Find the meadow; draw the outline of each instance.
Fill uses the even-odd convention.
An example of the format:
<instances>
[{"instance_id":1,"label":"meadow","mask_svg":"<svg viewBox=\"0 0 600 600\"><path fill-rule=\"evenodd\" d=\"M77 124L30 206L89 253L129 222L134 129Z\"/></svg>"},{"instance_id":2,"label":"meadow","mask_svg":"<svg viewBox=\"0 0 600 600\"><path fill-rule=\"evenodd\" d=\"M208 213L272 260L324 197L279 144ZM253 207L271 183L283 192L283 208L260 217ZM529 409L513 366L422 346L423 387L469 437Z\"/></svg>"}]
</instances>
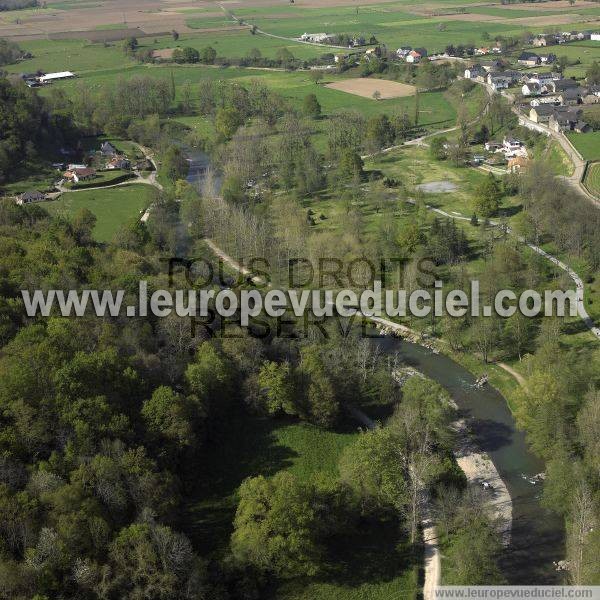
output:
<instances>
[{"instance_id":1,"label":"meadow","mask_svg":"<svg viewBox=\"0 0 600 600\"><path fill-rule=\"evenodd\" d=\"M573 133L567 134L570 141L581 154L585 160L592 161L600 161L600 130L588 133L582 134Z\"/></svg>"},{"instance_id":2,"label":"meadow","mask_svg":"<svg viewBox=\"0 0 600 600\"><path fill-rule=\"evenodd\" d=\"M594 163L589 165L585 176L584 183L587 188L594 194L597 196L600 196L600 163Z\"/></svg>"},{"instance_id":3,"label":"meadow","mask_svg":"<svg viewBox=\"0 0 600 600\"><path fill-rule=\"evenodd\" d=\"M93 233L95 239L100 242L109 242L122 225L140 217L142 212L152 203L156 196L156 190L148 185L133 184L102 190L91 190L65 193L57 200L45 203L43 206L50 212L70 218L83 208L88 209L96 216L97 220Z\"/></svg>"}]
</instances>

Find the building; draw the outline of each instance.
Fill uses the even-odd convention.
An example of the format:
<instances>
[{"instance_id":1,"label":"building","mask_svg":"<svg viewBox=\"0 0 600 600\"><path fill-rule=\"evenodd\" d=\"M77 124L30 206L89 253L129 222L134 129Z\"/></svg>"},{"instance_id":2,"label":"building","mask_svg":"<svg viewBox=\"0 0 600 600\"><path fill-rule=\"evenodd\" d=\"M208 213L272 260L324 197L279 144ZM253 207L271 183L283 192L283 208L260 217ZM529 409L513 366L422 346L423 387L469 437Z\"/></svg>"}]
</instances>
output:
<instances>
[{"instance_id":1,"label":"building","mask_svg":"<svg viewBox=\"0 0 600 600\"><path fill-rule=\"evenodd\" d=\"M521 156L509 159L507 167L510 172L514 172L519 171L525 168L529 165L529 160L525 157Z\"/></svg>"},{"instance_id":2,"label":"building","mask_svg":"<svg viewBox=\"0 0 600 600\"><path fill-rule=\"evenodd\" d=\"M530 82L523 84L522 89L521 87L521 92L523 96L538 96L542 94L542 87L539 82L534 81L530 81Z\"/></svg>"},{"instance_id":3,"label":"building","mask_svg":"<svg viewBox=\"0 0 600 600\"><path fill-rule=\"evenodd\" d=\"M43 193L35 190L33 191L28 191L17 196L16 202L20 205L32 203L45 201L47 196Z\"/></svg>"},{"instance_id":4,"label":"building","mask_svg":"<svg viewBox=\"0 0 600 600\"><path fill-rule=\"evenodd\" d=\"M519 57L517 61L519 65L520 64L526 66L535 66L541 63L541 59L539 55L531 52L523 52Z\"/></svg>"},{"instance_id":5,"label":"building","mask_svg":"<svg viewBox=\"0 0 600 600\"><path fill-rule=\"evenodd\" d=\"M563 79L557 80L552 82L551 86L553 93L557 93L569 88L575 88L579 86L577 82L572 79L566 78L568 79Z\"/></svg>"},{"instance_id":6,"label":"building","mask_svg":"<svg viewBox=\"0 0 600 600\"><path fill-rule=\"evenodd\" d=\"M555 107L551 105L542 105L540 106L532 107L529 112L529 116L530 120L536 123L548 123L550 118L555 112Z\"/></svg>"},{"instance_id":7,"label":"building","mask_svg":"<svg viewBox=\"0 0 600 600\"><path fill-rule=\"evenodd\" d=\"M591 33L590 36L590 40L595 41L600 41L600 33Z\"/></svg>"},{"instance_id":8,"label":"building","mask_svg":"<svg viewBox=\"0 0 600 600\"><path fill-rule=\"evenodd\" d=\"M531 45L535 47L545 47L548 43L545 36L536 36L538 37L534 37L531 41Z\"/></svg>"},{"instance_id":9,"label":"building","mask_svg":"<svg viewBox=\"0 0 600 600\"><path fill-rule=\"evenodd\" d=\"M71 170L66 171L64 174L64 178L68 180L76 183L92 179L96 175L96 171L92 168L86 168L78 168Z\"/></svg>"},{"instance_id":10,"label":"building","mask_svg":"<svg viewBox=\"0 0 600 600\"><path fill-rule=\"evenodd\" d=\"M501 75L496 75L488 74L488 82L491 87L496 91L503 89L507 89L512 82L511 78Z\"/></svg>"},{"instance_id":11,"label":"building","mask_svg":"<svg viewBox=\"0 0 600 600\"><path fill-rule=\"evenodd\" d=\"M44 84L52 83L54 81L67 79L74 78L75 74L69 71L64 72L51 73L47 74L38 77L39 83Z\"/></svg>"},{"instance_id":12,"label":"building","mask_svg":"<svg viewBox=\"0 0 600 600\"><path fill-rule=\"evenodd\" d=\"M116 148L109 142L105 142L101 145L100 149L100 153L104 156L116 156L118 153Z\"/></svg>"},{"instance_id":13,"label":"building","mask_svg":"<svg viewBox=\"0 0 600 600\"><path fill-rule=\"evenodd\" d=\"M464 70L464 75L465 79L480 79L483 81L487 74L485 69L479 65L474 65Z\"/></svg>"},{"instance_id":14,"label":"building","mask_svg":"<svg viewBox=\"0 0 600 600\"><path fill-rule=\"evenodd\" d=\"M564 106L554 107L554 111L549 120L548 125L552 130L557 132L574 130L576 125L580 124L581 128L581 120L582 110L578 108Z\"/></svg>"},{"instance_id":15,"label":"building","mask_svg":"<svg viewBox=\"0 0 600 600\"><path fill-rule=\"evenodd\" d=\"M325 43L331 40L331 34L323 33L304 33L299 39L302 41L312 42L313 43Z\"/></svg>"},{"instance_id":16,"label":"building","mask_svg":"<svg viewBox=\"0 0 600 600\"><path fill-rule=\"evenodd\" d=\"M402 47L397 49L396 54L399 58L404 58L411 52L412 48L413 47Z\"/></svg>"},{"instance_id":17,"label":"building","mask_svg":"<svg viewBox=\"0 0 600 600\"><path fill-rule=\"evenodd\" d=\"M483 61L482 60L481 65L485 70L487 72L496 72L500 70L502 68L503 64L501 61L497 60L492 60L488 61Z\"/></svg>"},{"instance_id":18,"label":"building","mask_svg":"<svg viewBox=\"0 0 600 600\"><path fill-rule=\"evenodd\" d=\"M115 156L107 163L106 168L111 170L118 169L126 170L130 169L131 163L126 157L122 156Z\"/></svg>"},{"instance_id":19,"label":"building","mask_svg":"<svg viewBox=\"0 0 600 600\"><path fill-rule=\"evenodd\" d=\"M405 59L407 63L419 63L422 57L422 56L418 51L414 50L413 50L408 53L408 54Z\"/></svg>"},{"instance_id":20,"label":"building","mask_svg":"<svg viewBox=\"0 0 600 600\"><path fill-rule=\"evenodd\" d=\"M522 141L514 138L506 137L503 140L502 148L501 150L504 154L507 159L520 156L523 157L527 157L527 151Z\"/></svg>"},{"instance_id":21,"label":"building","mask_svg":"<svg viewBox=\"0 0 600 600\"><path fill-rule=\"evenodd\" d=\"M578 133L587 133L592 131L592 127L585 122L583 121L577 121L574 126L573 130Z\"/></svg>"},{"instance_id":22,"label":"building","mask_svg":"<svg viewBox=\"0 0 600 600\"><path fill-rule=\"evenodd\" d=\"M567 88L557 94L562 104L572 106L576 105L580 103L581 99L582 88L576 87L574 88Z\"/></svg>"}]
</instances>

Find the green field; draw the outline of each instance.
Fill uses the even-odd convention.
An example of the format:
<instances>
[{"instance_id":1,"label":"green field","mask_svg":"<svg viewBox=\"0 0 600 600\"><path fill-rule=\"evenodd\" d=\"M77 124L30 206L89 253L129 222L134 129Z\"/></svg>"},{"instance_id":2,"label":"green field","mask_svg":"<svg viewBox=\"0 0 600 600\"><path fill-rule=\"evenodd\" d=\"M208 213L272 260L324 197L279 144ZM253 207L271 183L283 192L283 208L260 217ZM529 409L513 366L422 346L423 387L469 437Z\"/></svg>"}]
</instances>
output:
<instances>
[{"instance_id":1,"label":"green field","mask_svg":"<svg viewBox=\"0 0 600 600\"><path fill-rule=\"evenodd\" d=\"M57 200L43 205L49 212L63 215L69 218L83 208L88 209L96 215L97 220L93 235L99 242L109 242L120 227L138 216L155 198L156 190L148 185L133 184L125 186L103 190L94 190L65 193Z\"/></svg>"},{"instance_id":2,"label":"green field","mask_svg":"<svg viewBox=\"0 0 600 600\"><path fill-rule=\"evenodd\" d=\"M568 134L568 138L575 147L581 154L585 160L592 161L600 161L600 131L593 132L582 134L572 133Z\"/></svg>"},{"instance_id":3,"label":"green field","mask_svg":"<svg viewBox=\"0 0 600 600\"><path fill-rule=\"evenodd\" d=\"M597 196L600 196L600 163L594 163L589 165L586 174L584 182L586 186L591 192Z\"/></svg>"}]
</instances>

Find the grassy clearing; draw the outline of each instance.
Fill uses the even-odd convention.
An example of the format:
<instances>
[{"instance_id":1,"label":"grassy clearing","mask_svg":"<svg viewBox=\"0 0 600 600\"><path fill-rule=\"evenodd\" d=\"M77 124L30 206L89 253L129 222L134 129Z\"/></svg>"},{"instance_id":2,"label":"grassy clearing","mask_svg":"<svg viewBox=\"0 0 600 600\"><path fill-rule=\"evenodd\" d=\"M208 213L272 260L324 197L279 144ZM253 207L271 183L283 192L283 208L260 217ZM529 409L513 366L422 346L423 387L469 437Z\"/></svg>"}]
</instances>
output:
<instances>
[{"instance_id":1,"label":"grassy clearing","mask_svg":"<svg viewBox=\"0 0 600 600\"><path fill-rule=\"evenodd\" d=\"M81 209L86 208L96 215L97 220L94 232L95 239L100 242L107 242L111 240L120 227L138 216L155 198L156 190L148 185L137 185L133 184L125 186L103 190L97 190L81 191L63 194L58 200L44 204L49 212L62 215L70 218Z\"/></svg>"},{"instance_id":2,"label":"grassy clearing","mask_svg":"<svg viewBox=\"0 0 600 600\"><path fill-rule=\"evenodd\" d=\"M267 419L248 415L240 411L228 422L228 429L220 434L217 441L207 447L201 465L195 465L190 475L195 487L189 496L188 514L196 543L206 551L220 554L226 551L232 530L232 520L235 512L237 488L245 478L258 475L271 476L286 469L305 482L315 477L334 479L338 477L337 464L343 449L357 437L355 422L349 422L336 431L326 431L312 425L287 419ZM404 543L397 523L370 524L332 541L324 567L326 572L322 581L316 578L289 581L268 593L266 597L290 600L332 600L337 598L387 600L392 597L415 598L417 591L417 570L406 553Z\"/></svg>"},{"instance_id":3,"label":"grassy clearing","mask_svg":"<svg viewBox=\"0 0 600 600\"><path fill-rule=\"evenodd\" d=\"M593 132L582 134L573 133L567 134L570 141L581 154L585 160L592 161L600 161L600 131Z\"/></svg>"}]
</instances>

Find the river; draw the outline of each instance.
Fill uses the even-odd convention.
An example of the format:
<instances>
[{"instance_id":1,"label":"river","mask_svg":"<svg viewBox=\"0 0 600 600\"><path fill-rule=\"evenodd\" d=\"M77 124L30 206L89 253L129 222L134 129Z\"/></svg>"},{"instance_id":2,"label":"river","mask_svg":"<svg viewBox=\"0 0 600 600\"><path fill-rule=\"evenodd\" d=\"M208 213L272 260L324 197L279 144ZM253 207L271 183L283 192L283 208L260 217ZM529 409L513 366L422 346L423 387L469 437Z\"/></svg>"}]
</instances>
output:
<instances>
[{"instance_id":1,"label":"river","mask_svg":"<svg viewBox=\"0 0 600 600\"><path fill-rule=\"evenodd\" d=\"M446 388L458 406L460 414L468 420L479 448L488 454L506 485L513 501L513 524L511 542L501 558L501 568L509 583L514 585L537 584L561 584L561 575L555 571L552 562L564 559L564 531L562 519L554 513L542 507L540 503L542 483L533 484L531 477L544 470L544 464L528 449L524 433L516 428L515 420L504 397L489 385L481 389L475 388L475 377L467 370L449 358L418 345L391 338L381 338L379 342L388 352L398 352L404 363L414 367Z\"/></svg>"},{"instance_id":2,"label":"river","mask_svg":"<svg viewBox=\"0 0 600 600\"><path fill-rule=\"evenodd\" d=\"M501 568L509 583L514 585L539 584L557 584L562 582L561 574L556 572L552 563L565 558L563 519L540 505L542 483L532 483L532 477L544 470L544 464L528 449L524 433L516 428L515 420L504 397L489 385L481 389L475 388L475 378L469 371L442 354L435 354L429 349L391 337L377 340L386 351L399 353L405 363L411 365L447 389L459 408L460 415L468 420L480 450L488 454L506 485L513 501L513 522L511 542L502 555ZM197 187L201 186L210 164L210 157L202 151L186 149L190 167L187 180ZM214 180L215 187L220 187L220 178L215 173Z\"/></svg>"}]
</instances>

